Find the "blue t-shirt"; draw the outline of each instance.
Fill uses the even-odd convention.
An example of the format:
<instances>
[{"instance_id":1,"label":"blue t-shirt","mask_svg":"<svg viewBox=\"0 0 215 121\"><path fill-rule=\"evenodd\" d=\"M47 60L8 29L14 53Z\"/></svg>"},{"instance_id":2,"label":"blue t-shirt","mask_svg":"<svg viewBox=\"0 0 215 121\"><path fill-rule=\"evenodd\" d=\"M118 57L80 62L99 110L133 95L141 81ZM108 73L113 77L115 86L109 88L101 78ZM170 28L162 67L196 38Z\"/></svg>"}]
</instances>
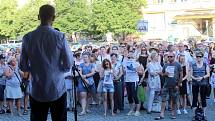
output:
<instances>
[{"instance_id":1,"label":"blue t-shirt","mask_svg":"<svg viewBox=\"0 0 215 121\"><path fill-rule=\"evenodd\" d=\"M92 69L94 68L94 64L90 64L87 66L83 64L85 63L81 63L79 67L82 69L82 74L85 75L91 73ZM94 80L92 75L91 77L85 78L87 79L89 83L87 84L92 85L94 84Z\"/></svg>"}]
</instances>

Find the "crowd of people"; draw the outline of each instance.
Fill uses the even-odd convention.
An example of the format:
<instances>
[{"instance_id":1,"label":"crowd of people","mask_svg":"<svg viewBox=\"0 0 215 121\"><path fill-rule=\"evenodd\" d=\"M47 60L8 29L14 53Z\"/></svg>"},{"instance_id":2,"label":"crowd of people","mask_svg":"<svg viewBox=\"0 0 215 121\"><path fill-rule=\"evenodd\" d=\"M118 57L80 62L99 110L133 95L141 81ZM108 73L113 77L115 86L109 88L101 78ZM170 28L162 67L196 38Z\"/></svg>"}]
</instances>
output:
<instances>
[{"instance_id":1,"label":"crowd of people","mask_svg":"<svg viewBox=\"0 0 215 121\"><path fill-rule=\"evenodd\" d=\"M99 48L93 48L90 46L86 46L83 50L79 49L74 52L75 63L79 70L81 75L76 75L78 79L77 89L78 101L82 108L82 110L79 115L82 116L87 114L90 110L88 104L99 104L103 103L104 107L104 116L107 116L107 110L111 108L112 115L114 116L124 110L124 97L127 96L130 111L126 115L133 116L141 116L140 109L146 108L148 114L155 112L160 112L160 115L154 119L157 120L164 119L165 110L171 110L171 119L176 119L177 115L185 114L189 113L193 115L193 120L195 120L195 112L197 108L202 108L204 113L204 120L207 120L206 115L207 99L210 95L210 88L215 86L214 83L214 77L215 51L212 44L210 46L205 44L203 42L192 45L187 45L180 42L176 44L165 44L153 42L137 44L136 42L130 44L124 43L117 45L110 45L102 46ZM68 89L68 94L72 95L76 92L71 92L72 79L65 84L71 86ZM192 112L187 111L187 106L192 107ZM71 99L70 97L67 104L71 104ZM72 105L68 105L68 109L70 109Z\"/></svg>"},{"instance_id":2,"label":"crowd of people","mask_svg":"<svg viewBox=\"0 0 215 121\"><path fill-rule=\"evenodd\" d=\"M0 83L0 114L9 113L13 115L14 102L15 102L16 108L19 116L26 115L28 114L28 94L30 86L29 85L29 80L23 80L22 78L24 74L18 67L20 52L20 48L13 49L12 47L12 49L2 52L1 51L0 58ZM22 108L24 108L24 112L22 114L21 109ZM19 86L22 84L23 84L23 89Z\"/></svg>"},{"instance_id":3,"label":"crowd of people","mask_svg":"<svg viewBox=\"0 0 215 121\"><path fill-rule=\"evenodd\" d=\"M212 45L208 46L202 43L199 43L194 46L189 46L182 43L165 45L160 43L147 43L138 44L134 43L130 44L122 43L118 45L110 45L102 46L99 48L93 48L90 46L86 46L83 50L79 49L74 52L74 58L75 64L79 71L80 75L76 72L75 78L79 81L74 83L72 72L65 73L65 83L67 90L67 110L71 111L74 105L74 92L77 93L77 98L82 110L79 114L79 116L83 116L90 112L90 108L89 104L95 105L99 105L103 104L104 108L104 116L107 116L107 110L111 109L111 115L114 116L121 112L125 108L124 101L125 103L124 97L127 97L129 105L129 111L126 115L133 116L141 116L140 110L144 108L147 110L147 114L151 114L153 112L160 112L160 115L154 119L157 120L164 119L165 114L165 110L171 110L171 119L176 119L176 115L189 114L195 115L195 110L200 107L203 109L205 118L206 121L206 115L207 99L210 95L209 85L215 88L215 49ZM31 75L29 74L27 79L24 79L24 74L19 68L19 64L20 48L16 48L0 53L0 114L9 113L13 115L14 101L19 116L26 115L28 114L28 95L31 88ZM190 106L194 112L188 112L187 107ZM76 92L72 89L74 84L77 88ZM23 107L25 111L21 112L21 107Z\"/></svg>"}]
</instances>

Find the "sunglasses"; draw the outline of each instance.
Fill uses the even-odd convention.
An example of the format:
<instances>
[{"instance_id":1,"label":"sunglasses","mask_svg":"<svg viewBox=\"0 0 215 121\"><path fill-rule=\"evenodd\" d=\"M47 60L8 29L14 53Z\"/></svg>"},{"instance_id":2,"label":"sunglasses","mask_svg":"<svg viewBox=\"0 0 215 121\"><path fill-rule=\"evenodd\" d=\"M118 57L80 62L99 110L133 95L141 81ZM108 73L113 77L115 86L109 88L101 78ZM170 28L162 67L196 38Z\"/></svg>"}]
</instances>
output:
<instances>
[{"instance_id":1,"label":"sunglasses","mask_svg":"<svg viewBox=\"0 0 215 121\"><path fill-rule=\"evenodd\" d=\"M168 58L173 58L175 56L168 56Z\"/></svg>"},{"instance_id":2,"label":"sunglasses","mask_svg":"<svg viewBox=\"0 0 215 121\"><path fill-rule=\"evenodd\" d=\"M109 63L105 63L105 65L109 65Z\"/></svg>"},{"instance_id":3,"label":"sunglasses","mask_svg":"<svg viewBox=\"0 0 215 121\"><path fill-rule=\"evenodd\" d=\"M202 56L195 56L198 58L202 58Z\"/></svg>"}]
</instances>

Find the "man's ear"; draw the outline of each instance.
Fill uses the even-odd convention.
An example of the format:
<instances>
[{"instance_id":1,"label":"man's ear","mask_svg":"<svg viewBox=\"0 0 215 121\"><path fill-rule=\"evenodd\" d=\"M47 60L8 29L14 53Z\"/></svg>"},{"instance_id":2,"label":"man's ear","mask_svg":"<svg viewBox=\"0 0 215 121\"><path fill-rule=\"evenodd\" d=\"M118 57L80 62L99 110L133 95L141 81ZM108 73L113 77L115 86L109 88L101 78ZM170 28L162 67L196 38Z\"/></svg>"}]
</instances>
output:
<instances>
[{"instance_id":1,"label":"man's ear","mask_svg":"<svg viewBox=\"0 0 215 121\"><path fill-rule=\"evenodd\" d=\"M53 22L55 19L55 14L52 19Z\"/></svg>"},{"instance_id":2,"label":"man's ear","mask_svg":"<svg viewBox=\"0 0 215 121\"><path fill-rule=\"evenodd\" d=\"M38 16L38 20L41 20L39 14Z\"/></svg>"}]
</instances>

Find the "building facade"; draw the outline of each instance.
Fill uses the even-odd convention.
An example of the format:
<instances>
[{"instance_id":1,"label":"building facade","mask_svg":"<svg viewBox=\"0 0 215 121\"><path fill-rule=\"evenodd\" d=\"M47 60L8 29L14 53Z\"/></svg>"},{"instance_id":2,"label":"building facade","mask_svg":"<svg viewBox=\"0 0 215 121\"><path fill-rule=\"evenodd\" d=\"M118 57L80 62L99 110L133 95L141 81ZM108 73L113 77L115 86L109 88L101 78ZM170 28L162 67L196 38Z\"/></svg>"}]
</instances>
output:
<instances>
[{"instance_id":1,"label":"building facade","mask_svg":"<svg viewBox=\"0 0 215 121\"><path fill-rule=\"evenodd\" d=\"M199 38L203 39L215 36L215 0L147 0L148 4L144 9L143 7L144 20L148 21L148 31L144 35L145 38L159 38L165 40L167 40L171 38L178 39Z\"/></svg>"}]
</instances>

